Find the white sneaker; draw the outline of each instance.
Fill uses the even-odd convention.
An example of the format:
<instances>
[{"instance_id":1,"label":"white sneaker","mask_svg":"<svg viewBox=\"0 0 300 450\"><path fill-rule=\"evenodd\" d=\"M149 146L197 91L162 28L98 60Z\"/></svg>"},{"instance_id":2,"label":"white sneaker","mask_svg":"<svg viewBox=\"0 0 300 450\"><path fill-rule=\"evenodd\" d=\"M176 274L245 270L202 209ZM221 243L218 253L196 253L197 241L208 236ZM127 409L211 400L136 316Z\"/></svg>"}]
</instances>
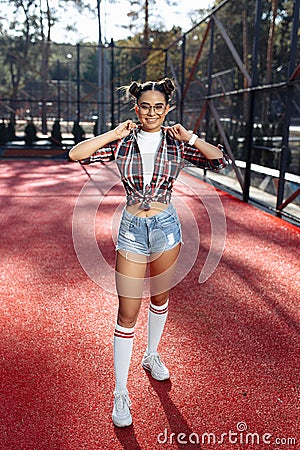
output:
<instances>
[{"instance_id":1,"label":"white sneaker","mask_svg":"<svg viewBox=\"0 0 300 450\"><path fill-rule=\"evenodd\" d=\"M112 415L112 419L115 426L120 427L126 427L132 425L132 418L130 410L131 402L129 397L128 392L124 391L120 392L114 394L114 405Z\"/></svg>"},{"instance_id":2,"label":"white sneaker","mask_svg":"<svg viewBox=\"0 0 300 450\"><path fill-rule=\"evenodd\" d=\"M162 381L166 380L170 378L169 371L160 358L159 354L156 352L154 352L149 354L145 353L145 354L142 361L142 367L147 370L150 371L152 377L157 380Z\"/></svg>"}]
</instances>

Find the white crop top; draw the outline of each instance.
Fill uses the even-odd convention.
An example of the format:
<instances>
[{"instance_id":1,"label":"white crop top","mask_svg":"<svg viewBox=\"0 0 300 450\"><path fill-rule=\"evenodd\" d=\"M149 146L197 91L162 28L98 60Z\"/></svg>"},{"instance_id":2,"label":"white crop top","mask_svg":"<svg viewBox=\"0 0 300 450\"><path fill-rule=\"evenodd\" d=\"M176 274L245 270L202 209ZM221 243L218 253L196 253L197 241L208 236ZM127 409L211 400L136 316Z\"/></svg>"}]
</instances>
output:
<instances>
[{"instance_id":1,"label":"white crop top","mask_svg":"<svg viewBox=\"0 0 300 450\"><path fill-rule=\"evenodd\" d=\"M156 154L161 144L162 139L163 135L162 131L154 132L147 132L140 130L137 137L138 146L139 148L142 160L143 169L144 187L148 184L149 185L151 181L153 173Z\"/></svg>"}]
</instances>

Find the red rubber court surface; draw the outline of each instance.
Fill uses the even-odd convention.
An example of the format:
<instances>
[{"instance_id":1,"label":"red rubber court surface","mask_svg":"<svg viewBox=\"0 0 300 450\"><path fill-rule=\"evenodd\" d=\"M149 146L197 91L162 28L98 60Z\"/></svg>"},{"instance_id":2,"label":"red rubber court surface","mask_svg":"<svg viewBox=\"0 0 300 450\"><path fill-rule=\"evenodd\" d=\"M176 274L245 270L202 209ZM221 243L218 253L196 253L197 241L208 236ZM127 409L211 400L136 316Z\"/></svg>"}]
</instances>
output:
<instances>
[{"instance_id":1,"label":"red rubber court surface","mask_svg":"<svg viewBox=\"0 0 300 450\"><path fill-rule=\"evenodd\" d=\"M293 449L300 448L299 421L299 229L213 188L188 175L183 175L174 192L174 199L183 223L185 255L192 254L199 245L195 260L181 282L171 290L169 317L159 350L171 373L171 381L160 383L152 380L141 367L141 359L146 345L148 300L146 294L138 320L128 386L132 402L133 427L117 430L110 421L114 389L112 340L117 310L117 301L112 281L115 254L113 237L116 231L115 223L124 199L122 186L115 183L113 167L90 166L85 169L76 163L45 161L1 161L1 271L0 361L1 365L0 450L71 450L126 449L131 450L178 449ZM220 262L206 282L200 284L198 280L213 239L222 242L222 208L227 225L225 248ZM107 266L98 264L97 254L91 266L90 239L88 232L94 205L103 200L96 215L96 241ZM87 186L79 198L85 205L76 219L76 239L81 251L86 245L87 253L78 259L74 249L72 226L74 208L83 186ZM217 215L211 206L218 198L222 206ZM218 233L211 238L213 227ZM221 251L217 244L213 252Z\"/></svg>"}]
</instances>

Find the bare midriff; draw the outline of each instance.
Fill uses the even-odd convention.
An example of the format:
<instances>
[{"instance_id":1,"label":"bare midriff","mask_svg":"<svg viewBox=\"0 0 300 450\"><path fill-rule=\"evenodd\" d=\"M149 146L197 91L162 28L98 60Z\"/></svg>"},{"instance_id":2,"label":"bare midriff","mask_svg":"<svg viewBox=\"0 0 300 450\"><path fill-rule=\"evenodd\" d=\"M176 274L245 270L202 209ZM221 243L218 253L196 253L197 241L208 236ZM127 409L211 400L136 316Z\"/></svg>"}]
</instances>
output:
<instances>
[{"instance_id":1,"label":"bare midriff","mask_svg":"<svg viewBox=\"0 0 300 450\"><path fill-rule=\"evenodd\" d=\"M158 202L151 202L151 208L148 210L142 210L140 207L141 204L139 203L132 205L126 207L126 210L132 215L144 218L147 217L152 217L156 215L162 211L168 208L169 204L162 203Z\"/></svg>"}]
</instances>

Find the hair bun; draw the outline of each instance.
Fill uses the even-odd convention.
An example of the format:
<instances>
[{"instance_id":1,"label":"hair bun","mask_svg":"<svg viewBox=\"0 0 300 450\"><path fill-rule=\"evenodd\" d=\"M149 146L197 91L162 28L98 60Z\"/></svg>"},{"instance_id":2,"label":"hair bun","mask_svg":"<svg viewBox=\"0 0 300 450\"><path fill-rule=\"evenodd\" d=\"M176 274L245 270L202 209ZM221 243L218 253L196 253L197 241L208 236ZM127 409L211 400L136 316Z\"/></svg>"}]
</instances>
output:
<instances>
[{"instance_id":1,"label":"hair bun","mask_svg":"<svg viewBox=\"0 0 300 450\"><path fill-rule=\"evenodd\" d=\"M176 88L175 84L174 83L170 78L165 78L159 82L163 87L167 95L169 96L173 93Z\"/></svg>"},{"instance_id":2,"label":"hair bun","mask_svg":"<svg viewBox=\"0 0 300 450\"><path fill-rule=\"evenodd\" d=\"M128 89L129 93L135 97L137 98L141 92L142 86L141 84L135 81L131 83Z\"/></svg>"}]
</instances>

